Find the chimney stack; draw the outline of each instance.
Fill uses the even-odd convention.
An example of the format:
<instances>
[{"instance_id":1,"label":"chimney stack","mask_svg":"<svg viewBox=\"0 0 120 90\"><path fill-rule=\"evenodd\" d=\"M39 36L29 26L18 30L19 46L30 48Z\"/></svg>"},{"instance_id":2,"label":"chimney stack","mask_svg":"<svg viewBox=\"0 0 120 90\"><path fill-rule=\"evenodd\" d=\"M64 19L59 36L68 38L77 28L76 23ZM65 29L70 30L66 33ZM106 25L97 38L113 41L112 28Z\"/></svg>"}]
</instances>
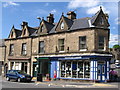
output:
<instances>
[{"instance_id":1,"label":"chimney stack","mask_svg":"<svg viewBox=\"0 0 120 90\"><path fill-rule=\"evenodd\" d=\"M47 21L50 23L54 23L54 15L50 13L48 17L47 15Z\"/></svg>"},{"instance_id":2,"label":"chimney stack","mask_svg":"<svg viewBox=\"0 0 120 90\"><path fill-rule=\"evenodd\" d=\"M24 22L24 20L21 25L22 29L26 26L28 26L28 22Z\"/></svg>"},{"instance_id":3,"label":"chimney stack","mask_svg":"<svg viewBox=\"0 0 120 90\"><path fill-rule=\"evenodd\" d=\"M76 19L76 13L73 11L69 11L67 14L69 19L72 19L70 20Z\"/></svg>"}]
</instances>

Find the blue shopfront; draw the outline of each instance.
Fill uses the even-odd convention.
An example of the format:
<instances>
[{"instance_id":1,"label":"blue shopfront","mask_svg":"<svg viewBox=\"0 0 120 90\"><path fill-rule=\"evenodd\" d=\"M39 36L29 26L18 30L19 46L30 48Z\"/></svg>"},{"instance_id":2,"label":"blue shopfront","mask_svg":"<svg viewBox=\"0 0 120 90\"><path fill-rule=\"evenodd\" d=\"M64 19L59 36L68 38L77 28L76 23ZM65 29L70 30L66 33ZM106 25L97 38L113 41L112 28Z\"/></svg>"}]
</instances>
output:
<instances>
[{"instance_id":1,"label":"blue shopfront","mask_svg":"<svg viewBox=\"0 0 120 90\"><path fill-rule=\"evenodd\" d=\"M104 82L107 80L109 80L109 76L110 64L111 56L106 56L92 55L88 56L90 55L85 55L81 56L68 56L46 57L41 57L37 58L38 62L38 73L43 73L44 75L48 73L49 73L50 77L50 78L54 78L54 74L56 73L57 77L55 78L62 79L66 79L83 80L88 80Z\"/></svg>"}]
</instances>

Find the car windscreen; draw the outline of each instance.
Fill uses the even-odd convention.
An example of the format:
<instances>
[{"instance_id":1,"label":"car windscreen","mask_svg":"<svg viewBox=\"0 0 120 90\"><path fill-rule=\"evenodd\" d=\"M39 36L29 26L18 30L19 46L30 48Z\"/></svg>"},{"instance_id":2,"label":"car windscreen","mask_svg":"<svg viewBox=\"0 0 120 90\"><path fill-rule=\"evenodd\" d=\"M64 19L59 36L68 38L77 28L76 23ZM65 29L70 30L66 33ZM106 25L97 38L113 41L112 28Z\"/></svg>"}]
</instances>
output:
<instances>
[{"instance_id":1,"label":"car windscreen","mask_svg":"<svg viewBox=\"0 0 120 90\"><path fill-rule=\"evenodd\" d=\"M22 71L18 71L19 74L28 74L26 72Z\"/></svg>"}]
</instances>

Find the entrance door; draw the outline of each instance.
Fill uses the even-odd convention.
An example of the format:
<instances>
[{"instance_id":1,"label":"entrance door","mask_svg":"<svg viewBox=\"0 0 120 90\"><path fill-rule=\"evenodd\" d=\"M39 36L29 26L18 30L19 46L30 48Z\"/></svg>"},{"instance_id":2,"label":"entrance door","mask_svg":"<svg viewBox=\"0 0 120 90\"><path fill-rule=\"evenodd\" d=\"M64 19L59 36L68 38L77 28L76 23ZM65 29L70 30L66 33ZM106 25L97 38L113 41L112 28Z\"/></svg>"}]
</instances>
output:
<instances>
[{"instance_id":1,"label":"entrance door","mask_svg":"<svg viewBox=\"0 0 120 90\"><path fill-rule=\"evenodd\" d=\"M105 80L105 65L103 64L98 64L98 79L100 82L104 82Z\"/></svg>"},{"instance_id":2,"label":"entrance door","mask_svg":"<svg viewBox=\"0 0 120 90\"><path fill-rule=\"evenodd\" d=\"M36 77L37 75L37 62L33 62L33 77Z\"/></svg>"}]
</instances>

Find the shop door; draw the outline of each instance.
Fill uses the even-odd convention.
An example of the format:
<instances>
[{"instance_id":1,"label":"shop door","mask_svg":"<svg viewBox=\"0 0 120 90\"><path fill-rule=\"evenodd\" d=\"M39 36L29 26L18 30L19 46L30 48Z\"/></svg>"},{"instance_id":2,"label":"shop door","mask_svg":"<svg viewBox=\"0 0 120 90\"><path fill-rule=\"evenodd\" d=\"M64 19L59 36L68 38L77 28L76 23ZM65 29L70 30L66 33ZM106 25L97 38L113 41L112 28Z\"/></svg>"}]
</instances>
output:
<instances>
[{"instance_id":1,"label":"shop door","mask_svg":"<svg viewBox=\"0 0 120 90\"><path fill-rule=\"evenodd\" d=\"M98 79L100 82L104 82L105 80L105 65L103 64L98 64Z\"/></svg>"},{"instance_id":2,"label":"shop door","mask_svg":"<svg viewBox=\"0 0 120 90\"><path fill-rule=\"evenodd\" d=\"M33 77L36 77L37 75L37 62L33 62Z\"/></svg>"}]
</instances>

